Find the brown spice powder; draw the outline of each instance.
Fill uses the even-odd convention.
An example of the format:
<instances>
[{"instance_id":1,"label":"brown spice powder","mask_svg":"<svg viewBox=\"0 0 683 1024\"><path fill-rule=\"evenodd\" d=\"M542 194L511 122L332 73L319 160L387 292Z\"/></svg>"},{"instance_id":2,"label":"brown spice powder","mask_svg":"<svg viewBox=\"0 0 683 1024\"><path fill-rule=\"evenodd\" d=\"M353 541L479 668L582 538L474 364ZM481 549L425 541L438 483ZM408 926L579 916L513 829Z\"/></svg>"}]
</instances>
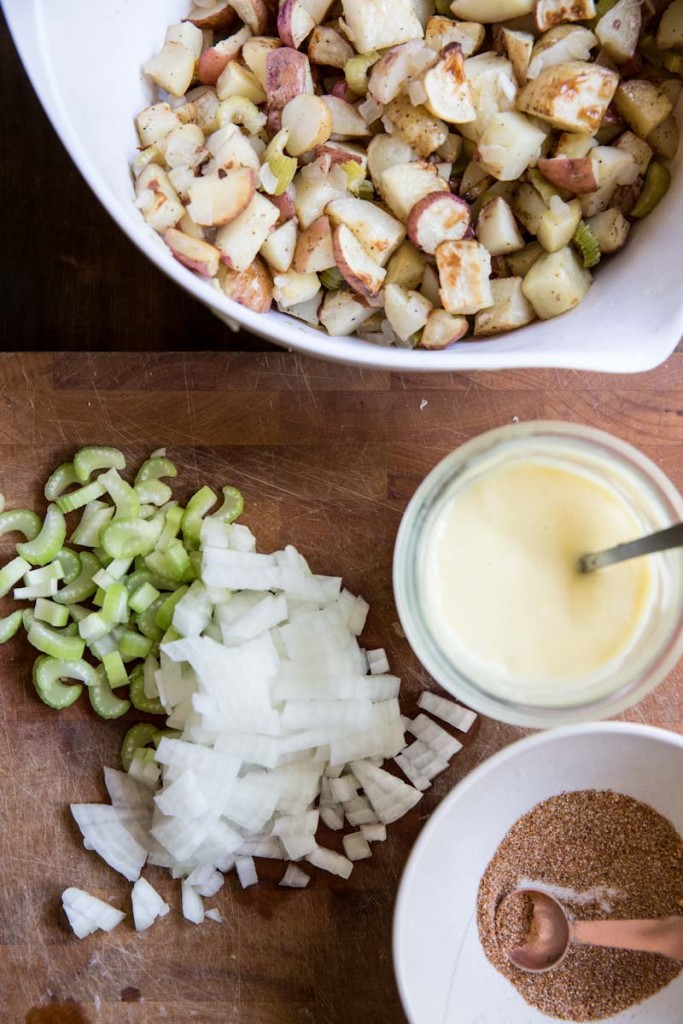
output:
<instances>
[{"instance_id":1,"label":"brown spice powder","mask_svg":"<svg viewBox=\"0 0 683 1024\"><path fill-rule=\"evenodd\" d=\"M609 1017L651 996L672 981L683 970L683 965L660 955L572 944L564 962L546 974L530 974L515 967L507 957L495 924L501 901L523 883L573 890L560 898L565 907L576 920L615 918L656 918L680 913L683 902L683 841L669 821L648 806L620 793L591 791L565 793L540 803L516 822L504 838L486 870L479 887L477 913L480 940L489 961L513 983L525 1000L545 1014L562 1020L591 1021Z\"/></svg>"}]
</instances>

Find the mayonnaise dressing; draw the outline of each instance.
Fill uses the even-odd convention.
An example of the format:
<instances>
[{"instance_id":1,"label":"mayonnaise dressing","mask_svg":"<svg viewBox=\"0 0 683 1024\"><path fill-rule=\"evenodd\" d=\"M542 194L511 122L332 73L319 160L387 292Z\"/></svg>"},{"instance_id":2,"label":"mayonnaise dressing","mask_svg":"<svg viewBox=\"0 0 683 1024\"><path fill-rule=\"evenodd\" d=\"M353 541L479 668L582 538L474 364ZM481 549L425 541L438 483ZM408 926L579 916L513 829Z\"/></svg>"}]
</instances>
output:
<instances>
[{"instance_id":1,"label":"mayonnaise dressing","mask_svg":"<svg viewBox=\"0 0 683 1024\"><path fill-rule=\"evenodd\" d=\"M655 584L651 561L643 557L585 575L578 573L577 557L641 536L643 529L623 494L594 474L547 460L522 458L492 467L449 495L425 538L421 571L424 608L432 633L454 662L463 659L512 684L517 679L546 688L573 679L584 679L599 673L623 658L635 642L648 616Z\"/></svg>"}]
</instances>

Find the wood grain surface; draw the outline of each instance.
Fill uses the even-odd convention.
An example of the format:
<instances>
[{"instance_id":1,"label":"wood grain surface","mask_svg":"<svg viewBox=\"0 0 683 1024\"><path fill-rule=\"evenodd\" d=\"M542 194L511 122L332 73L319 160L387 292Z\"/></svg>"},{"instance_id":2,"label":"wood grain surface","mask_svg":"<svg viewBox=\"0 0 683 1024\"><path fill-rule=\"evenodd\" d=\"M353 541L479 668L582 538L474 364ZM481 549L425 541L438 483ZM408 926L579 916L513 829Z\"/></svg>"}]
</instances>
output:
<instances>
[{"instance_id":1,"label":"wood grain surface","mask_svg":"<svg viewBox=\"0 0 683 1024\"><path fill-rule=\"evenodd\" d=\"M683 485L683 355L646 377L608 377L549 371L441 376L397 376L318 363L282 353L175 355L46 354L0 355L0 487L10 506L44 507L39 488L49 470L85 442L120 445L134 462L163 443L180 466L179 493L186 496L202 483L238 485L247 497L246 522L256 531L262 551L292 541L319 572L343 574L348 587L370 600L371 612L363 642L388 648L392 667L403 679L402 702L408 714L421 688L433 685L403 640L392 599L390 567L394 537L404 506L423 475L448 451L478 432L513 421L543 417L579 421L608 429L641 446L679 485ZM393 827L370 861L358 863L348 883L317 871L308 891L286 891L276 887L283 865L260 861L263 882L243 893L232 875L215 900L226 923L194 926L180 919L178 885L157 868L147 874L174 908L145 935L136 935L129 918L109 936L99 933L80 942L71 935L60 910L60 893L76 884L129 911L129 885L82 845L67 804L104 799L102 765L118 765L118 749L128 722L102 722L82 702L58 714L39 703L30 683L31 653L22 638L0 648L0 1022L52 1021L29 1011L73 998L90 1024L394 1024L404 1023L393 979L390 941L392 910L402 867L424 820L460 777L523 731L486 721L477 722L467 745L413 813ZM678 669L658 691L624 717L683 731L683 677Z\"/></svg>"}]
</instances>

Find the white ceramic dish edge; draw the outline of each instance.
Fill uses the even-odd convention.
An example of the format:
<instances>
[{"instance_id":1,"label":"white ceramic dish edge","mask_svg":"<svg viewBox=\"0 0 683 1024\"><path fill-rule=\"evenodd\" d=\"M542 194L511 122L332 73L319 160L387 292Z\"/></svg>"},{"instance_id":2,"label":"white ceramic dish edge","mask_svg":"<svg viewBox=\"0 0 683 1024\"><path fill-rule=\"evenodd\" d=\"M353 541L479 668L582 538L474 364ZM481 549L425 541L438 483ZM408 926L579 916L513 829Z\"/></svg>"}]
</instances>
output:
<instances>
[{"instance_id":1,"label":"white ceramic dish edge","mask_svg":"<svg viewBox=\"0 0 683 1024\"><path fill-rule=\"evenodd\" d=\"M67 150L101 203L142 252L173 280L220 316L237 321L249 330L284 347L323 359L392 371L445 371L539 367L571 368L625 373L645 371L665 361L683 335L683 292L678 279L683 256L683 233L670 227L683 219L683 152L677 158L672 190L656 212L640 226L630 247L601 271L600 279L583 304L569 315L488 341L461 343L440 353L377 347L353 338L331 338L273 311L263 316L236 305L178 264L132 206L133 191L127 164L136 144L132 117L152 96L139 70L143 62L160 47L166 25L186 13L187 0L167 0L162 13L155 0L121 0L105 7L82 0L64 0L58 5L42 0L4 0L3 6L14 40L37 94Z\"/></svg>"}]
</instances>

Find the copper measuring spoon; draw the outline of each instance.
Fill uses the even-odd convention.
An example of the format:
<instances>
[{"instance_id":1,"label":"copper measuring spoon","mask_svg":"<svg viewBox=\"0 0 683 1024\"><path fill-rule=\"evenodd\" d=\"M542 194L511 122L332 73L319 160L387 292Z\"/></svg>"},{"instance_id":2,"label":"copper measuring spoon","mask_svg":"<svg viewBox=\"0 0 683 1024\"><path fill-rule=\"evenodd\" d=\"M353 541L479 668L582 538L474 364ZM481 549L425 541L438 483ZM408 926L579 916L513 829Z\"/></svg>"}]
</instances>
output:
<instances>
[{"instance_id":1,"label":"copper measuring spoon","mask_svg":"<svg viewBox=\"0 0 683 1024\"><path fill-rule=\"evenodd\" d=\"M526 887L512 893L505 900L517 900L529 897L533 904L533 914L529 933L523 945L506 951L508 957L515 966L530 972L544 972L557 967L565 957L572 941L590 945L659 953L676 960L683 960L683 915L651 920L611 920L577 921L569 919L562 904L547 893Z\"/></svg>"}]
</instances>

